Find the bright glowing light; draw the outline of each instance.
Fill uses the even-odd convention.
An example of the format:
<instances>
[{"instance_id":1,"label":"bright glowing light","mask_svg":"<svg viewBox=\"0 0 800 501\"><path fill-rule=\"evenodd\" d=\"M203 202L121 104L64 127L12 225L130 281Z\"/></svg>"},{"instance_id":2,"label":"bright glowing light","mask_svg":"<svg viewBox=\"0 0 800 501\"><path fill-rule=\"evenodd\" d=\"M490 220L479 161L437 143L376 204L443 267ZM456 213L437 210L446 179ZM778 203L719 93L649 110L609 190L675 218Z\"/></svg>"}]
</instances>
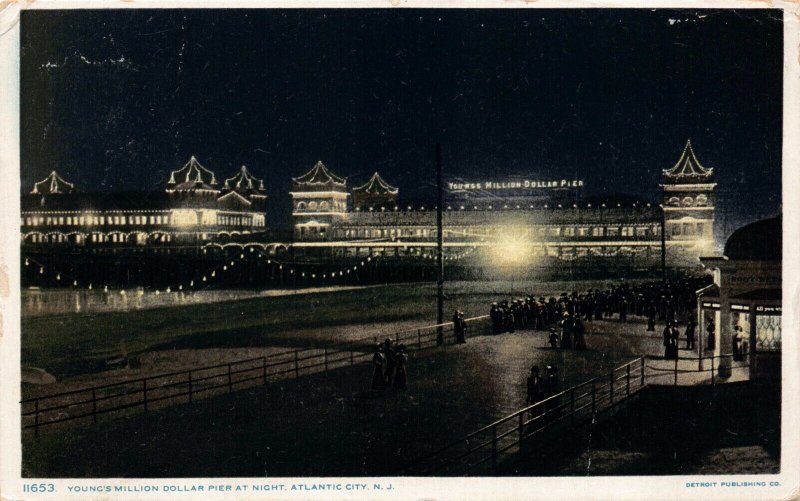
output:
<instances>
[{"instance_id":1,"label":"bright glowing light","mask_svg":"<svg viewBox=\"0 0 800 501\"><path fill-rule=\"evenodd\" d=\"M491 253L493 262L498 265L505 266L516 266L529 264L532 256L532 251L531 242L527 240L521 235L510 233L502 233L497 236L497 239L491 247Z\"/></svg>"}]
</instances>

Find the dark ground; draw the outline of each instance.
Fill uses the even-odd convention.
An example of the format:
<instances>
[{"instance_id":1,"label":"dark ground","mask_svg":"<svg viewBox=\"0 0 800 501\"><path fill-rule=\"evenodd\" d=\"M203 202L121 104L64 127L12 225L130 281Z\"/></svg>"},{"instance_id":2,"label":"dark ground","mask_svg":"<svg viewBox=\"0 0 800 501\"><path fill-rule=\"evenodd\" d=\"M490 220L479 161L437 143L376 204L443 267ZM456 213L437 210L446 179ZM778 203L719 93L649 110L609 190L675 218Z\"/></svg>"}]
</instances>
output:
<instances>
[{"instance_id":1,"label":"dark ground","mask_svg":"<svg viewBox=\"0 0 800 501\"><path fill-rule=\"evenodd\" d=\"M684 387L647 387L615 415L595 425L556 440L545 448L546 452L532 456L515 464L509 461L503 474L512 475L597 476L620 475L755 474L780 473L780 385L771 381L734 383L712 387L708 385Z\"/></svg>"},{"instance_id":2,"label":"dark ground","mask_svg":"<svg viewBox=\"0 0 800 501\"><path fill-rule=\"evenodd\" d=\"M563 387L588 379L633 358L639 353L658 350L658 338L646 335L641 323L592 322L595 334L588 337L589 351L544 350L544 333L522 332L469 339L467 344L412 354L409 366L410 389L404 393L390 392L373 398L367 391L372 369L367 364L307 377L124 419L102 422L96 427L44 432L40 438L26 437L23 446L23 469L25 476L78 477L287 476L376 476L393 474L413 459L523 406L526 376L532 363L558 365L561 369Z\"/></svg>"}]
</instances>

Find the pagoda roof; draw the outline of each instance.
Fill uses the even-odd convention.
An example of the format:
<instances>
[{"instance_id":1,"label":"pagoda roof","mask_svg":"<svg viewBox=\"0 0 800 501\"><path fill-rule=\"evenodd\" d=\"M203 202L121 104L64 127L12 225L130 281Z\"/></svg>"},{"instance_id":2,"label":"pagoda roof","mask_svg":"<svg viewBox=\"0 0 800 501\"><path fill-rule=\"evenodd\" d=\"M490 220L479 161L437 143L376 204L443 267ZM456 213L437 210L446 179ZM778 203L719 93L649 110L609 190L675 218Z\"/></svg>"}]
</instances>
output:
<instances>
[{"instance_id":1,"label":"pagoda roof","mask_svg":"<svg viewBox=\"0 0 800 501\"><path fill-rule=\"evenodd\" d=\"M692 147L690 138L686 144L682 153L679 159L675 165L669 169L663 169L663 175L669 178L689 178L693 179L700 178L709 178L713 173L713 168L707 168L702 166L696 157Z\"/></svg>"},{"instance_id":2,"label":"pagoda roof","mask_svg":"<svg viewBox=\"0 0 800 501\"><path fill-rule=\"evenodd\" d=\"M74 188L74 184L66 181L54 170L44 179L34 184L31 194L48 194L71 193Z\"/></svg>"},{"instance_id":3,"label":"pagoda roof","mask_svg":"<svg viewBox=\"0 0 800 501\"><path fill-rule=\"evenodd\" d=\"M168 184L168 190L190 190L203 189L216 191L217 182L214 173L210 170L201 165L193 154L187 163L179 169L171 172Z\"/></svg>"},{"instance_id":4,"label":"pagoda roof","mask_svg":"<svg viewBox=\"0 0 800 501\"><path fill-rule=\"evenodd\" d=\"M309 172L292 180L298 184L325 185L333 185L344 186L346 182L346 178L340 177L333 173L319 160Z\"/></svg>"},{"instance_id":5,"label":"pagoda roof","mask_svg":"<svg viewBox=\"0 0 800 501\"><path fill-rule=\"evenodd\" d=\"M353 188L353 192L363 192L370 195L383 194L387 194L396 195L399 191L399 189L390 185L380 176L378 172L375 172L369 180L363 185Z\"/></svg>"},{"instance_id":6,"label":"pagoda roof","mask_svg":"<svg viewBox=\"0 0 800 501\"><path fill-rule=\"evenodd\" d=\"M223 190L231 190L243 192L261 191L265 191L264 183L262 179L255 178L249 171L246 166L242 165L238 173L234 176L225 180L223 186Z\"/></svg>"}]
</instances>

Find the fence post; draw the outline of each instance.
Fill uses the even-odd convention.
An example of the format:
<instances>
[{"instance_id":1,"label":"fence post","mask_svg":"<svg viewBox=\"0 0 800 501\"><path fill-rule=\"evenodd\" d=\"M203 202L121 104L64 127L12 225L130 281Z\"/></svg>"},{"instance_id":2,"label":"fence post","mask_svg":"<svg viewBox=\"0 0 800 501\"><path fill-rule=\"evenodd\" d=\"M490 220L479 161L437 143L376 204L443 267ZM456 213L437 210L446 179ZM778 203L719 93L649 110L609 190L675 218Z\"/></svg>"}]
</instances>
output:
<instances>
[{"instance_id":1,"label":"fence post","mask_svg":"<svg viewBox=\"0 0 800 501\"><path fill-rule=\"evenodd\" d=\"M147 412L148 410L147 379L142 379L143 385L143 401L144 411Z\"/></svg>"},{"instance_id":2,"label":"fence post","mask_svg":"<svg viewBox=\"0 0 800 501\"><path fill-rule=\"evenodd\" d=\"M97 406L96 393L96 389L92 387L92 419L94 424L97 424Z\"/></svg>"},{"instance_id":3,"label":"fence post","mask_svg":"<svg viewBox=\"0 0 800 501\"><path fill-rule=\"evenodd\" d=\"M674 364L674 386L677 386L678 374L678 359L676 356Z\"/></svg>"},{"instance_id":4,"label":"fence post","mask_svg":"<svg viewBox=\"0 0 800 501\"><path fill-rule=\"evenodd\" d=\"M520 412L519 417L519 421L518 425L519 429L519 439L520 449L521 449L524 436L523 430L524 428L524 416L525 412Z\"/></svg>"},{"instance_id":5,"label":"fence post","mask_svg":"<svg viewBox=\"0 0 800 501\"><path fill-rule=\"evenodd\" d=\"M596 413L596 389L595 380L592 380L591 401L591 407L593 419L594 422L594 416Z\"/></svg>"},{"instance_id":6,"label":"fence post","mask_svg":"<svg viewBox=\"0 0 800 501\"><path fill-rule=\"evenodd\" d=\"M37 397L34 401L34 433L35 437L39 437L39 400Z\"/></svg>"},{"instance_id":7,"label":"fence post","mask_svg":"<svg viewBox=\"0 0 800 501\"><path fill-rule=\"evenodd\" d=\"M350 364L353 365L354 363L354 352L351 345L350 354Z\"/></svg>"},{"instance_id":8,"label":"fence post","mask_svg":"<svg viewBox=\"0 0 800 501\"><path fill-rule=\"evenodd\" d=\"M228 379L229 393L232 393L232 379L231 366L230 362L227 366L228 370Z\"/></svg>"},{"instance_id":9,"label":"fence post","mask_svg":"<svg viewBox=\"0 0 800 501\"><path fill-rule=\"evenodd\" d=\"M191 369L188 373L188 377L189 395L188 394L189 403L193 403L193 381L192 372Z\"/></svg>"},{"instance_id":10,"label":"fence post","mask_svg":"<svg viewBox=\"0 0 800 501\"><path fill-rule=\"evenodd\" d=\"M610 370L609 378L610 386L609 384L610 391L610 407L613 407L614 403L614 369Z\"/></svg>"},{"instance_id":11,"label":"fence post","mask_svg":"<svg viewBox=\"0 0 800 501\"><path fill-rule=\"evenodd\" d=\"M262 357L262 366L263 380L263 384L266 385L267 383L267 373L266 360L266 356Z\"/></svg>"},{"instance_id":12,"label":"fence post","mask_svg":"<svg viewBox=\"0 0 800 501\"><path fill-rule=\"evenodd\" d=\"M492 426L492 447L491 456L492 472L494 473L496 470L496 466L497 444L497 431L496 426Z\"/></svg>"},{"instance_id":13,"label":"fence post","mask_svg":"<svg viewBox=\"0 0 800 501\"><path fill-rule=\"evenodd\" d=\"M645 365L646 359L643 357L641 357L641 362L640 375L641 381L639 386L643 388L645 385Z\"/></svg>"},{"instance_id":14,"label":"fence post","mask_svg":"<svg viewBox=\"0 0 800 501\"><path fill-rule=\"evenodd\" d=\"M327 351L327 347L325 347L323 356L324 358L324 367L326 374L328 370L328 362Z\"/></svg>"},{"instance_id":15,"label":"fence post","mask_svg":"<svg viewBox=\"0 0 800 501\"><path fill-rule=\"evenodd\" d=\"M626 396L630 396L630 364L626 364Z\"/></svg>"},{"instance_id":16,"label":"fence post","mask_svg":"<svg viewBox=\"0 0 800 501\"><path fill-rule=\"evenodd\" d=\"M418 329L417 332L418 344L417 342L418 350L418 351L421 350L421 329Z\"/></svg>"},{"instance_id":17,"label":"fence post","mask_svg":"<svg viewBox=\"0 0 800 501\"><path fill-rule=\"evenodd\" d=\"M299 376L299 370L298 353L296 349L294 352L295 377L296 378L300 377Z\"/></svg>"}]
</instances>

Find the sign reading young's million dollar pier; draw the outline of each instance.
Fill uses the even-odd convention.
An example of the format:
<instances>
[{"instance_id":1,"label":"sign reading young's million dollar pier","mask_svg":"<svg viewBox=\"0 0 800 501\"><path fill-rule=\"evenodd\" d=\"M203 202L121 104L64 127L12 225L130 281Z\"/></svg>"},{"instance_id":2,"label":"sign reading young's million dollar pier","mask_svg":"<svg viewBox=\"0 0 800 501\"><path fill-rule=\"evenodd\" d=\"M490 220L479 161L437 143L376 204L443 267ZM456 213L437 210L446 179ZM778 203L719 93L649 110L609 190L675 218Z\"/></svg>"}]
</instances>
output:
<instances>
[{"instance_id":1,"label":"sign reading young's million dollar pier","mask_svg":"<svg viewBox=\"0 0 800 501\"><path fill-rule=\"evenodd\" d=\"M541 188L545 189L564 188L574 188L583 187L584 184L583 180L572 180L563 179L559 180L520 180L498 181L493 180L481 182L447 182L449 191L478 190L503 190L526 189L534 189Z\"/></svg>"}]
</instances>

